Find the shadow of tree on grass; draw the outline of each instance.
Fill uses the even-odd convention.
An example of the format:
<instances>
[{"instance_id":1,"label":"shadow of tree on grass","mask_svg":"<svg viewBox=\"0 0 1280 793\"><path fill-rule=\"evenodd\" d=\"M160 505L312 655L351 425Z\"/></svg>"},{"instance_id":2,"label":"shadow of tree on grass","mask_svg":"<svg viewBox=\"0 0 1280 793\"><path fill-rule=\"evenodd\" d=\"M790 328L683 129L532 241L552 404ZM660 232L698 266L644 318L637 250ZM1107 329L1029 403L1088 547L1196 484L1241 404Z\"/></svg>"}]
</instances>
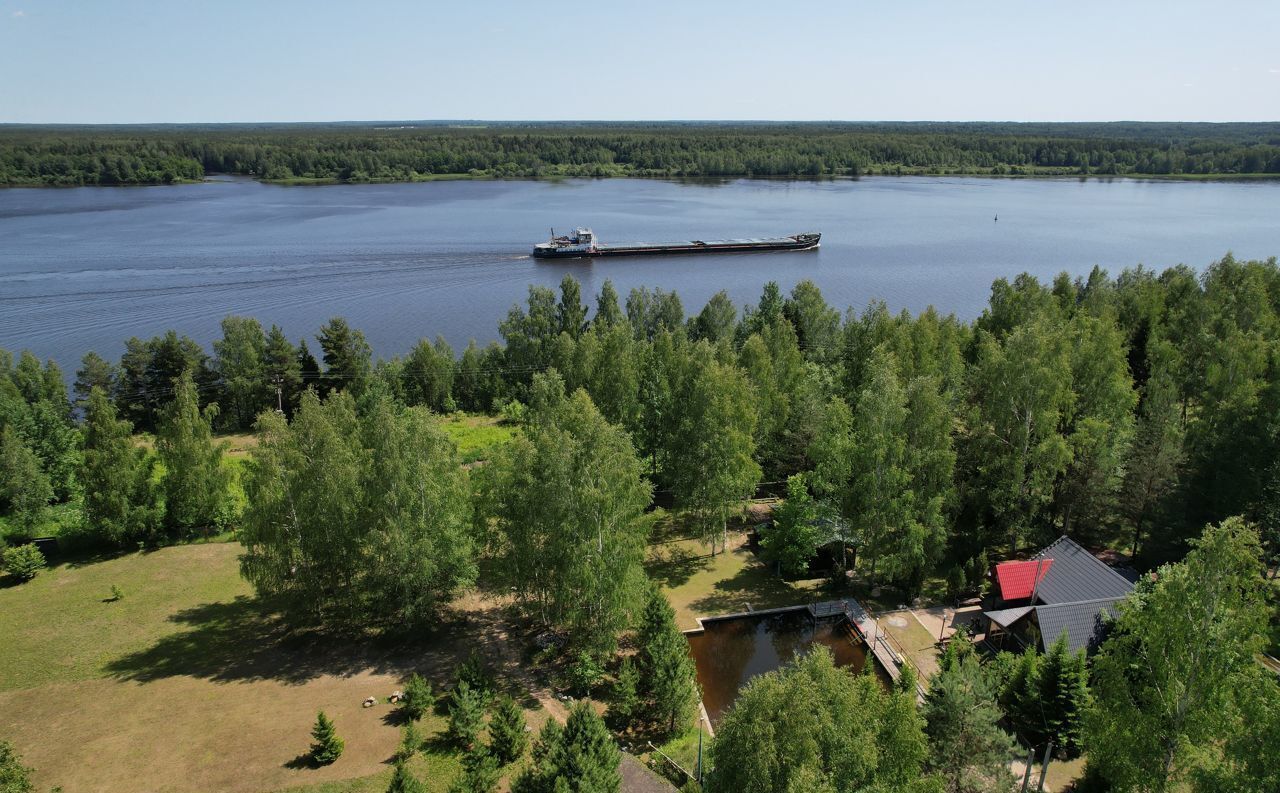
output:
<instances>
[{"instance_id":1,"label":"shadow of tree on grass","mask_svg":"<svg viewBox=\"0 0 1280 793\"><path fill-rule=\"evenodd\" d=\"M111 661L105 671L121 679L144 682L175 676L192 676L221 682L275 680L297 685L322 675L349 676L360 672L405 673L412 668L434 676L450 666L446 659L436 658L430 649L450 642L449 633L457 631L458 621L446 622L431 631L423 631L407 636L377 636L357 641L290 627L272 605L255 597L240 596L231 601L204 604L178 612L169 619L184 628L158 639L152 646Z\"/></svg>"},{"instance_id":2,"label":"shadow of tree on grass","mask_svg":"<svg viewBox=\"0 0 1280 793\"><path fill-rule=\"evenodd\" d=\"M694 575L707 569L712 565L713 559L708 552L701 552L685 546L671 544L651 547L650 554L644 565L649 578L662 587L675 588L687 583Z\"/></svg>"},{"instance_id":3,"label":"shadow of tree on grass","mask_svg":"<svg viewBox=\"0 0 1280 793\"><path fill-rule=\"evenodd\" d=\"M820 598L816 593L794 587L771 573L768 569L752 560L736 572L732 577L715 582L712 592L691 602L688 607L697 615L711 615L744 611L749 604L751 610L756 610L804 604ZM730 553L749 553L749 551L738 549Z\"/></svg>"}]
</instances>

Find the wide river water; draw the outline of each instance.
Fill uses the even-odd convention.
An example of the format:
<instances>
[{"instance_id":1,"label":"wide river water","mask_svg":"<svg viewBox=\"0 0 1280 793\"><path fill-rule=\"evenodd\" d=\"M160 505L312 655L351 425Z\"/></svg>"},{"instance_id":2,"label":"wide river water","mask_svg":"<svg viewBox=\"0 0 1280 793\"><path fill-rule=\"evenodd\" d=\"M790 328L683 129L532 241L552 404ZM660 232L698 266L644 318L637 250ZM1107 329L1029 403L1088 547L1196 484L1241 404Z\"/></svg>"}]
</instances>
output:
<instances>
[{"instance_id":1,"label":"wide river water","mask_svg":"<svg viewBox=\"0 0 1280 793\"><path fill-rule=\"evenodd\" d=\"M483 343L497 337L497 323L534 283L556 286L566 272L578 278L590 298L611 278L622 295L639 285L677 290L690 314L722 288L739 304L755 302L765 281L777 280L785 290L804 278L817 282L832 305L861 308L874 298L914 312L930 305L970 320L983 310L992 280L1026 271L1047 279L1062 270L1084 275L1097 263L1113 273L1140 263L1159 269L1184 262L1200 269L1229 251L1244 259L1280 255L1280 183L878 177L836 181L743 180L684 182L650 180L468 181L282 188L238 178L159 188L0 189L0 348L31 350L72 372L87 349L116 359L129 335L148 337L172 328L206 343L217 337L220 318L237 313L280 324L293 339L312 335L330 316L343 315L364 332L380 357L406 352L418 338L442 334L459 349L472 337ZM592 226L602 241L709 239L822 231L822 248L816 252L544 262L527 256L532 244L575 224Z\"/></svg>"}]
</instances>

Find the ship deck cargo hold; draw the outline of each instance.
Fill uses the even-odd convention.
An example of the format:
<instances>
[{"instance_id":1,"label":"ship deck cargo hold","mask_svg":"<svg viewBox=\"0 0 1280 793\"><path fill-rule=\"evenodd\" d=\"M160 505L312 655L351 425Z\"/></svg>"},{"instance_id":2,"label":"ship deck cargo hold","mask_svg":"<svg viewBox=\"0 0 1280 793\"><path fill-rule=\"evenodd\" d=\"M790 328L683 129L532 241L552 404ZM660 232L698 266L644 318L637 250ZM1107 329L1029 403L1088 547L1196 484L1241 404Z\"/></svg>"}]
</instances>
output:
<instances>
[{"instance_id":1,"label":"ship deck cargo hold","mask_svg":"<svg viewBox=\"0 0 1280 793\"><path fill-rule=\"evenodd\" d=\"M570 258L708 253L728 253L813 250L819 247L821 233L805 233L775 238L750 238L702 241L698 240L671 242L599 243L590 229L578 228L572 235L556 236L553 231L549 242L536 244L531 254L536 258Z\"/></svg>"}]
</instances>

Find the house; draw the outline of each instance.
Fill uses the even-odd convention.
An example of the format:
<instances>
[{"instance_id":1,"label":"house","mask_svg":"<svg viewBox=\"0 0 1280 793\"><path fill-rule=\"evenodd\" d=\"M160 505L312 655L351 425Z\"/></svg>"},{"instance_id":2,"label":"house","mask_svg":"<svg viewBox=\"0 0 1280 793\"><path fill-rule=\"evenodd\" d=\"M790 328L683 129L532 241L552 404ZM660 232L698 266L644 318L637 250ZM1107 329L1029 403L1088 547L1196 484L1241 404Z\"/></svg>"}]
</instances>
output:
<instances>
[{"instance_id":1,"label":"house","mask_svg":"<svg viewBox=\"0 0 1280 793\"><path fill-rule=\"evenodd\" d=\"M1070 538L1063 536L1028 560L1012 561L996 565L994 574L997 586L998 608L982 612L987 624L987 640L997 646L1032 645L1043 651L1065 633L1070 652L1084 649L1092 653L1104 636L1106 618L1116 615L1118 604L1133 591L1133 583Z\"/></svg>"}]
</instances>

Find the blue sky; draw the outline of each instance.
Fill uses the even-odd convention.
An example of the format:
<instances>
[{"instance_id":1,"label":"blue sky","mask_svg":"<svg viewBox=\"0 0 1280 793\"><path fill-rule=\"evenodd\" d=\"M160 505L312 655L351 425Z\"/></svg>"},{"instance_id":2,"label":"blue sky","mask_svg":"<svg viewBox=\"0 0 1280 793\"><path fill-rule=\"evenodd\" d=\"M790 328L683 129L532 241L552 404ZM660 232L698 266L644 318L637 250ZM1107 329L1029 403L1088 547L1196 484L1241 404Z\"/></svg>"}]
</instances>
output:
<instances>
[{"instance_id":1,"label":"blue sky","mask_svg":"<svg viewBox=\"0 0 1280 793\"><path fill-rule=\"evenodd\" d=\"M290 0L0 0L0 122L182 122L422 119L1169 120L1280 120L1280 3L1276 0L1049 2L1042 0L902 0L806 2L632 0L628 3L473 0L466 2L294 2Z\"/></svg>"}]
</instances>

